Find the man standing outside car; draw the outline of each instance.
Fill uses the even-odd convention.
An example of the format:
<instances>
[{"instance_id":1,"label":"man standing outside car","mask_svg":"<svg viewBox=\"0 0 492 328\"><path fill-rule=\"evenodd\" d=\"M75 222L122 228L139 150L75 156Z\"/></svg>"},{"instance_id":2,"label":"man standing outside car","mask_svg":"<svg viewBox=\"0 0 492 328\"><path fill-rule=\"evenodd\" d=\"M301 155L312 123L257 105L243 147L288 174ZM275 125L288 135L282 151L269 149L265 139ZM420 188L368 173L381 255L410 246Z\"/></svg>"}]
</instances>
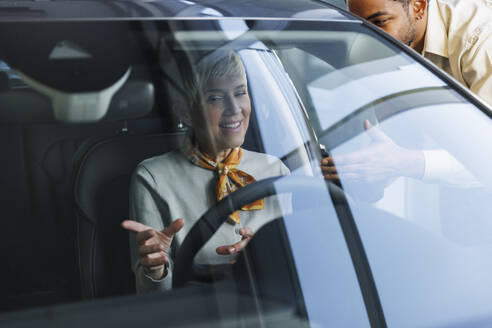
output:
<instances>
[{"instance_id":1,"label":"man standing outside car","mask_svg":"<svg viewBox=\"0 0 492 328\"><path fill-rule=\"evenodd\" d=\"M492 0L346 0L349 10L353 13L367 20L424 56L453 77L492 107ZM481 184L451 155L445 150L414 151L399 146L381 131L373 128L369 122L365 122L364 126L374 142L362 151L341 155L334 159L328 157L321 160L321 167L324 177L329 180L350 179L368 182L383 181L383 189L393 179L400 176L406 176L430 182L437 182L465 188L477 187Z\"/></svg>"},{"instance_id":2,"label":"man standing outside car","mask_svg":"<svg viewBox=\"0 0 492 328\"><path fill-rule=\"evenodd\" d=\"M367 20L420 53L469 89L492 107L492 0L347 0L348 7L351 12Z\"/></svg>"}]
</instances>

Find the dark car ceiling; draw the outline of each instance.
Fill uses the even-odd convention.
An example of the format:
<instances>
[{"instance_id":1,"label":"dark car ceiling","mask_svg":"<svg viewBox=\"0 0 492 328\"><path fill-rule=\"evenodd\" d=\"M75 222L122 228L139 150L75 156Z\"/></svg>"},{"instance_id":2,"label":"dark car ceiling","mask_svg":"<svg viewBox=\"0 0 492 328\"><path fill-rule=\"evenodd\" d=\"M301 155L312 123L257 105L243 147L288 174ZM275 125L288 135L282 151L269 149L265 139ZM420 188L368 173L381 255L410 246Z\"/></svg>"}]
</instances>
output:
<instances>
[{"instance_id":1,"label":"dark car ceiling","mask_svg":"<svg viewBox=\"0 0 492 328\"><path fill-rule=\"evenodd\" d=\"M280 1L276 0L199 0L197 1L192 1L201 6L215 9L224 16L228 16L239 17L243 16L256 17L290 17L299 12L303 11L327 8L327 6L318 1L310 0L306 1L298 0L284 0Z\"/></svg>"},{"instance_id":2,"label":"dark car ceiling","mask_svg":"<svg viewBox=\"0 0 492 328\"><path fill-rule=\"evenodd\" d=\"M316 0L190 0L156 0L152 1L122 0L108 1L104 0L58 1L54 0L42 1L21 1L0 0L0 21L21 20L83 19L122 18L152 18L187 17L191 18L202 17L230 17L253 18L289 18L301 15L302 18L323 19L322 10L327 12L326 18L335 19L351 19L324 2Z\"/></svg>"}]
</instances>

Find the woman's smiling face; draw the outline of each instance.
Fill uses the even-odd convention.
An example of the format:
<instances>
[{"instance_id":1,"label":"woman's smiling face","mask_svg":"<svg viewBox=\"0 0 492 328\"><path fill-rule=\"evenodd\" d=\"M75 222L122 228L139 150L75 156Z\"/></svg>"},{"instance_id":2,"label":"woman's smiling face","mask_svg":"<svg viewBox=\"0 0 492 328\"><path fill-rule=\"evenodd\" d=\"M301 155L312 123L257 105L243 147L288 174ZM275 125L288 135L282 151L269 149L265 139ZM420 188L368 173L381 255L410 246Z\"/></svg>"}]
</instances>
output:
<instances>
[{"instance_id":1,"label":"woman's smiling face","mask_svg":"<svg viewBox=\"0 0 492 328\"><path fill-rule=\"evenodd\" d=\"M235 74L210 79L206 82L201 91L202 95L202 103L201 108L192 111L192 116L193 126L196 138L201 150L210 155L215 156L221 152L226 152L243 144L248 127L251 110L251 104L248 92L246 78L244 74Z\"/></svg>"}]
</instances>

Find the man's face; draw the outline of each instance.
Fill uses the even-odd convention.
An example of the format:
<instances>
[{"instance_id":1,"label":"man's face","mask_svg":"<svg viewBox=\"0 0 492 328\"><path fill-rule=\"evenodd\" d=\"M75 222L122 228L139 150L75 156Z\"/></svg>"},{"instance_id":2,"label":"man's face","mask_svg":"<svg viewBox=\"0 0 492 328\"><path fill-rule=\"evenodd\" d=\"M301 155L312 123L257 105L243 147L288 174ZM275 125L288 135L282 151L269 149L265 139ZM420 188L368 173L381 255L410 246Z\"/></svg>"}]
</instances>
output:
<instances>
[{"instance_id":1,"label":"man's face","mask_svg":"<svg viewBox=\"0 0 492 328\"><path fill-rule=\"evenodd\" d=\"M409 8L404 6L402 2L393 0L348 0L349 11L369 21L406 45L411 46L416 37L416 26L414 18L410 14Z\"/></svg>"}]
</instances>

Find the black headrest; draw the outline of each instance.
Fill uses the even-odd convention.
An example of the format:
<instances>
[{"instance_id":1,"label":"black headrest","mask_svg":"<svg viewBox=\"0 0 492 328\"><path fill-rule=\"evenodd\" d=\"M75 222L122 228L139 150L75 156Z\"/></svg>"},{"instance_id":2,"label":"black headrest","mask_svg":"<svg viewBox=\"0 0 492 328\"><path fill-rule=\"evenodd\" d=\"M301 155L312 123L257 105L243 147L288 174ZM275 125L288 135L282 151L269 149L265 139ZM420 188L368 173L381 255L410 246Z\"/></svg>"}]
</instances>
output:
<instances>
[{"instance_id":1,"label":"black headrest","mask_svg":"<svg viewBox=\"0 0 492 328\"><path fill-rule=\"evenodd\" d=\"M53 111L51 100L37 91L27 88L20 89L14 89L0 90L0 123L44 123L56 121ZM110 103L108 111L102 120L120 120L131 119L145 116L151 112L154 104L154 87L151 82L143 80L129 80L123 85L119 91L115 93Z\"/></svg>"},{"instance_id":2,"label":"black headrest","mask_svg":"<svg viewBox=\"0 0 492 328\"><path fill-rule=\"evenodd\" d=\"M107 113L103 120L121 120L141 117L147 115L152 109L154 105L154 92L155 94L154 86L151 82L140 80L133 80L128 82L114 95Z\"/></svg>"},{"instance_id":3,"label":"black headrest","mask_svg":"<svg viewBox=\"0 0 492 328\"><path fill-rule=\"evenodd\" d=\"M152 109L154 101L154 85L146 80L135 80L134 72L140 61L140 50L129 37L127 22L48 22L38 23L20 24L12 23L9 29L0 29L0 58L30 87L22 90L0 90L0 108L5 109L0 115L1 120L26 122L51 120L55 117L58 121L73 122L92 122L104 119L126 119L144 116Z\"/></svg>"}]
</instances>

